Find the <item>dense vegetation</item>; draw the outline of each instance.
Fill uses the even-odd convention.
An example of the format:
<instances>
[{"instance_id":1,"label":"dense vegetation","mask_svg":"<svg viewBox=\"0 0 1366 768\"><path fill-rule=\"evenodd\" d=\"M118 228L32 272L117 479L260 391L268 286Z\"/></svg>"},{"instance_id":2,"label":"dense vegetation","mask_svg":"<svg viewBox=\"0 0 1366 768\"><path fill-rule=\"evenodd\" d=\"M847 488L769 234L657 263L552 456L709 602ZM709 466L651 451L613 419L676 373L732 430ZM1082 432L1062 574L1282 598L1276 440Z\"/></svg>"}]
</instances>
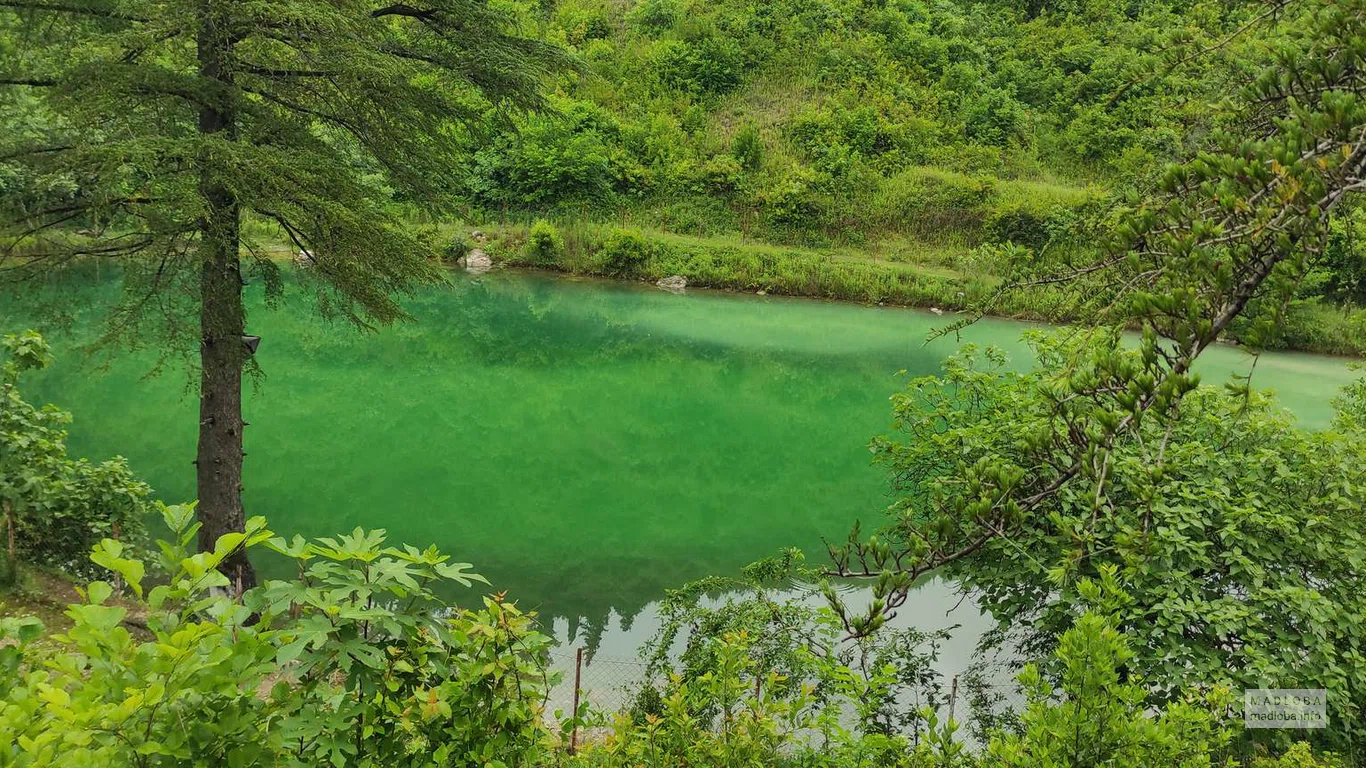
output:
<instances>
[{"instance_id":1,"label":"dense vegetation","mask_svg":"<svg viewBox=\"0 0 1366 768\"><path fill-rule=\"evenodd\" d=\"M1001 579L1034 580L1054 596L1050 604L1020 593L1019 606L1041 606L1042 621L1001 605L1002 621L1017 621L1039 639L1019 677L1020 698L1006 710L980 697L971 720L975 742L964 742L964 724L945 716L942 682L931 668L940 637L889 628L857 639L847 636L848 617L785 586L790 572L821 580L796 554L750 567L741 580L708 579L668 597L665 624L647 649L654 671L627 712L546 712L548 640L512 600L494 593L473 609L454 606L449 597L484 580L437 550L387 545L383 531L364 531L311 541L278 537L258 517L198 554L194 505L157 506L158 522L171 536L152 548L105 537L93 545L80 601L66 609L71 628L50 636L35 618L0 617L0 754L12 765L409 765L610 766L737 765L950 767L1055 765L1212 766L1232 761L1261 768L1308 768L1342 763L1286 738L1261 744L1226 714L1246 680L1323 684L1334 692L1334 712L1345 718L1325 737L1353 755L1350 696L1362 666L1337 630L1263 644L1251 635L1292 604L1293 583L1270 587L1236 609L1191 605L1247 629L1237 650L1164 631L1172 622L1145 620L1154 600L1186 600L1168 591L1195 579L1142 580L1127 554L1064 577L1065 591L1053 589L1019 557ZM1263 411L1246 417L1284 439L1342 446L1310 460L1345 473L1342 495L1360 495L1360 391L1345 397L1337 432L1306 436ZM1288 558L1361 557L1350 517L1334 523L1342 550L1322 553L1319 544L1254 527L1239 537L1233 560L1256 567ZM219 566L234 552L263 548L296 563L297 578L271 581L238 595ZM1231 395L1208 391L1189 401L1191 434L1227 431ZM1322 596L1335 612L1307 617L1351 634L1361 597ZM991 380L954 362L949 377L915 382L909 392ZM1156 546L1187 550L1193 539L1161 509ZM1185 474L1192 487L1216 489L1228 467L1196 462ZM12 360L44 347L30 334L9 339ZM1116 483L1141 482L1149 473L1116 463ZM566 752L566 734L576 725L587 732L576 754ZM1154 647L1209 660L1189 668ZM709 608L697 599L718 588L733 595ZM963 564L967 579L988 579L995 571ZM987 594L1010 595L1009 585L982 585ZM1168 602L1155 607L1163 617L1183 616ZM59 539L54 545L72 554L83 544ZM1175 458L1192 438L1171 441ZM34 424L12 443L43 431ZM1030 549L1051 559L1048 545Z\"/></svg>"},{"instance_id":2,"label":"dense vegetation","mask_svg":"<svg viewBox=\"0 0 1366 768\"><path fill-rule=\"evenodd\" d=\"M98 572L90 567L88 552L93 545L108 536L128 542L142 542L150 503L150 487L134 478L121 457L97 464L67 456L64 427L72 416L52 406L39 408L22 399L18 384L23 373L49 365L52 356L45 341L35 332L0 337L0 494L0 525L6 534L0 583L9 586L17 585L21 564L49 567L85 576Z\"/></svg>"},{"instance_id":3,"label":"dense vegetation","mask_svg":"<svg viewBox=\"0 0 1366 768\"><path fill-rule=\"evenodd\" d=\"M462 190L466 214L494 234L493 254L512 263L655 280L674 273L705 286L961 309L980 306L1003 283L1089 258L1095 242L1091 226L1134 190L1145 190L1163 164L1208 146L1210 132L1238 118L1226 98L1273 44L1274 25L1252 23L1269 11L1263 3L1111 2L831 2L721 3L648 0L626 5L600 0L561 0L515 6L524 26L572 50L588 63L589 75L562 80L552 100L557 112L525 117L519 133L470 146ZM1366 317L1334 306L1355 307L1362 296L1351 291L1364 254L1354 237L1361 214L1345 208L1337 221L1335 247L1316 265L1273 344L1340 353L1366 351ZM1088 320L1094 311L1085 294L1049 285L1020 290L992 304L995 313L1056 320ZM527 247L526 227L535 216L545 216L567 232L559 254ZM634 264L612 261L622 236L646 240Z\"/></svg>"},{"instance_id":4,"label":"dense vegetation","mask_svg":"<svg viewBox=\"0 0 1366 768\"><path fill-rule=\"evenodd\" d=\"M66 6L6 1L4 60L22 71L4 82L52 94L21 104L20 119L40 122L17 140L5 254L21 271L96 254L131 259L132 301L114 313L114 331L139 327L150 299L188 286L188 302L155 303L173 333L195 314L202 365L200 487L215 511L157 505L170 538L153 550L115 536L115 522L139 518L148 492L117 463L97 468L66 458L58 412L33 408L18 393L19 374L46 363L47 349L35 334L7 337L0 405L0 491L9 537L28 536L23 556L90 576L64 633L45 639L32 619L0 619L0 760L21 765L490 765L1307 766L1366 760L1366 593L1362 589L1366 389L1347 392L1332 430L1306 435L1275 414L1245 381L1203 390L1192 366L1209 346L1232 334L1257 348L1283 343L1304 325L1303 301L1357 301L1361 275L1353 195L1366 187L1366 0L1253 3L732 3L438 3L433 6L202 1L182 7L138 2ZM436 243L404 231L398 213L449 200L451 191L477 216L514 209L793 244L946 249L944 286L987 263L961 290L963 305L999 310L993 287L1014 278L1056 287L1057 311L1096 325L1040 342L1035 371L1004 373L998 353L968 350L894 400L896 436L872 443L903 496L873 536L857 530L819 566L793 551L747 570L740 595L706 608L698 595L738 583L712 579L671 597L670 620L649 651L662 672L577 755L544 724L545 638L504 595L461 610L445 595L480 579L436 550L386 546L381 530L309 541L276 537L261 518L242 519L240 377L247 360L239 259L246 253L270 282L278 269L240 229L248 211L287 234L321 286L321 305L359 322L397 318L392 292L429 274ZM893 297L942 295L921 267L905 272L760 247L700 251L616 225L582 248L547 219L529 227L515 259L624 276L709 268L715 282L834 292L875 287ZM981 711L972 745L933 707L933 639L888 628L922 575L951 573L979 595L1005 630L987 644L1016 654L1027 705L1013 714ZM1258 686L1326 689L1332 723L1297 743L1285 732L1238 729L1236 689ZM246 555L257 547L295 561L298 577L255 585ZM560 109L521 117L519 133L488 135L501 105L538 106L543 84ZM592 76L562 75L553 48L510 32L518 24L578 53ZM869 582L858 607L835 588L838 578ZM779 601L771 587L795 579L807 593ZM35 26L42 11L66 21ZM595 723L587 709L564 722Z\"/></svg>"}]
</instances>

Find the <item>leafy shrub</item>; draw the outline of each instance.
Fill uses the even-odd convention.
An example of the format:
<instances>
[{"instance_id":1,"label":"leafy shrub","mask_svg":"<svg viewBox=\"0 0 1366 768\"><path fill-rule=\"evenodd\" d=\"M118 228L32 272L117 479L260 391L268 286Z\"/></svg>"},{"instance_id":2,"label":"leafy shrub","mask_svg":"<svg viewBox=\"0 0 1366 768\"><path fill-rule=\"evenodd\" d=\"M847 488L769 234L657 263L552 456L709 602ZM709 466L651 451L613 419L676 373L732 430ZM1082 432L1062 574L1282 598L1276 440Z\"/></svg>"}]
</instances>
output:
<instances>
[{"instance_id":1,"label":"leafy shrub","mask_svg":"<svg viewBox=\"0 0 1366 768\"><path fill-rule=\"evenodd\" d=\"M622 229L614 229L605 238L598 252L602 269L608 273L622 275L634 273L650 259L652 249L648 240L638 232Z\"/></svg>"},{"instance_id":2,"label":"leafy shrub","mask_svg":"<svg viewBox=\"0 0 1366 768\"><path fill-rule=\"evenodd\" d=\"M563 243L559 230L550 222L544 219L537 219L529 230L526 248L528 257L533 263L542 264L552 264L557 262L564 249Z\"/></svg>"},{"instance_id":3,"label":"leafy shrub","mask_svg":"<svg viewBox=\"0 0 1366 768\"><path fill-rule=\"evenodd\" d=\"M487 598L479 609L456 609L438 595L483 579L434 550L386 547L382 530L310 541L276 539L260 517L247 521L245 532L224 535L211 552L189 553L198 529L192 504L161 509L173 541L163 542L159 564L168 579L147 590L146 565L109 539L96 546L93 559L120 574L133 596L114 604L110 583L93 581L67 613L75 623L40 664L32 623L0 622L0 647L0 668L23 670L0 681L0 738L8 765L107 768L161 765L446 765L528 764L546 753L549 735L540 719L548 681L542 662L548 639L532 630L532 618L499 598ZM269 582L238 597L228 595L229 581L216 567L237 550L265 546L296 562L300 579ZM136 634L125 625L135 615L140 616Z\"/></svg>"},{"instance_id":4,"label":"leafy shrub","mask_svg":"<svg viewBox=\"0 0 1366 768\"><path fill-rule=\"evenodd\" d=\"M811 228L820 225L823 212L823 202L816 188L818 179L815 173L799 166L790 173L772 180L758 191L757 200L767 223L786 227Z\"/></svg>"},{"instance_id":5,"label":"leafy shrub","mask_svg":"<svg viewBox=\"0 0 1366 768\"><path fill-rule=\"evenodd\" d=\"M1022 715L1019 733L1000 734L986 746L987 762L992 766L1027 768L1043 765L1070 766L1186 766L1211 765L1228 747L1233 733L1221 722L1232 697L1228 687L1216 687L1204 697L1170 704L1154 715L1148 715L1144 687L1124 679L1121 671L1134 655L1123 635L1115 627L1112 618L1089 612L1060 638L1053 666L1060 670L1056 679L1048 679L1035 664L1027 667L1019 677L1028 701Z\"/></svg>"},{"instance_id":6,"label":"leafy shrub","mask_svg":"<svg viewBox=\"0 0 1366 768\"><path fill-rule=\"evenodd\" d=\"M1086 579L1077 585L1087 609L1058 639L1047 663L1030 665L1017 677L1026 701L1015 728L988 733L975 749L956 737L958 723L941 720L940 702L888 694L890 684L902 674L895 663L867 648L848 648L848 660L823 656L841 644L827 642L841 623L830 608L771 601L763 596L731 604L731 609L701 609L686 616L700 620L686 635L690 647L708 649L696 668L685 659L663 692L647 688L633 709L609 720L610 732L590 742L568 764L577 768L695 765L888 766L895 768L1009 768L1105 766L1132 768L1224 765L1236 735L1225 716L1233 697L1227 686L1216 686L1157 708L1149 706L1143 685L1126 672L1135 654L1108 611L1126 599L1111 569L1097 581ZM1299 744L1279 758L1253 761L1255 768L1325 768L1339 764L1330 757L1316 757L1308 745ZM881 717L878 701L916 716L911 719ZM667 633L656 640L662 647L677 637ZM779 659L798 668L768 666ZM913 669L924 660L910 660Z\"/></svg>"},{"instance_id":7,"label":"leafy shrub","mask_svg":"<svg viewBox=\"0 0 1366 768\"><path fill-rule=\"evenodd\" d=\"M1003 147L1027 140L1027 109L1010 94L998 89L987 89L974 97L966 104L963 115L966 135L969 139L987 145Z\"/></svg>"},{"instance_id":8,"label":"leafy shrub","mask_svg":"<svg viewBox=\"0 0 1366 768\"><path fill-rule=\"evenodd\" d=\"M1347 763L1332 753L1316 755L1310 745L1304 742L1298 742L1293 745L1283 754L1275 757L1267 756L1258 756L1251 761L1250 768L1346 768Z\"/></svg>"},{"instance_id":9,"label":"leafy shrub","mask_svg":"<svg viewBox=\"0 0 1366 768\"><path fill-rule=\"evenodd\" d=\"M1053 230L1049 213L1027 204L1014 203L996 208L990 212L985 223L985 230L992 241L999 243L1008 242L1034 249L1043 248L1053 236Z\"/></svg>"},{"instance_id":10,"label":"leafy shrub","mask_svg":"<svg viewBox=\"0 0 1366 768\"><path fill-rule=\"evenodd\" d=\"M1095 491L1061 499L1008 538L992 542L955 566L955 574L979 594L982 607L1011 626L1010 652L1040 658L1076 620L1072 592L1077 581L1119 567L1128 599L1112 611L1132 635L1135 654L1126 667L1146 682L1149 704L1172 703L1180 690L1222 684L1232 690L1265 687L1324 688L1336 715L1329 728L1304 735L1317 745L1337 749L1362 739L1361 694L1366 681L1366 643L1356 631L1359 616L1366 615L1366 526L1354 511L1366 501L1366 442L1358 415L1366 412L1366 403L1355 390L1336 405L1343 420L1321 433L1297 429L1291 417L1261 393L1200 386L1184 395L1178 416L1164 423L1144 422L1133 438L1111 445L1104 487L1105 513L1096 518ZM1116 330L1030 337L1038 367L1029 373L1008 372L999 349L981 353L970 345L944 364L944 374L921 378L893 398L898 437L876 439L872 449L895 481L899 501L891 507L892 535L904 535L905 521L956 493L958 481L988 464L983 455L1001 456L1002 471L1023 471L1021 434L1035 434L1058 416L1057 382L1092 376L1103 365L1136 366L1144 353L1131 349ZM1076 349L1107 357L1103 364L1076 365ZM1163 462L1154 470L1154 444L1162 447ZM1205 573L1224 574L1214 583L1197 576ZM1084 529L1086 543L1073 536ZM1258 730L1256 738L1276 738Z\"/></svg>"},{"instance_id":11,"label":"leafy shrub","mask_svg":"<svg viewBox=\"0 0 1366 768\"><path fill-rule=\"evenodd\" d=\"M457 262L469 254L473 247L469 240L462 234L454 234L442 250L442 255L445 260L451 262Z\"/></svg>"},{"instance_id":12,"label":"leafy shrub","mask_svg":"<svg viewBox=\"0 0 1366 768\"><path fill-rule=\"evenodd\" d=\"M1319 266L1322 273L1319 290L1322 295L1334 301L1360 306L1366 303L1366 208L1354 206L1333 217L1330 221L1328 241L1319 260Z\"/></svg>"},{"instance_id":13,"label":"leafy shrub","mask_svg":"<svg viewBox=\"0 0 1366 768\"><path fill-rule=\"evenodd\" d=\"M786 700L763 690L777 691L778 676L770 675L755 684L756 664L747 653L751 638L743 632L718 639L716 665L708 674L678 684L670 694L659 701L660 713L637 718L623 712L611 721L611 732L599 743L591 743L570 764L576 766L668 766L777 765L787 763L791 750L800 748L793 734L817 727L818 710L813 692L805 689L801 695ZM698 718L696 712L708 712L712 715Z\"/></svg>"},{"instance_id":14,"label":"leafy shrub","mask_svg":"<svg viewBox=\"0 0 1366 768\"><path fill-rule=\"evenodd\" d=\"M601 200L611 196L615 179L612 148L618 128L612 119L592 104L575 101L556 105L559 113L531 115L517 134L498 133L499 137L473 154L473 166L466 180L467 192L475 201L486 204L508 203L543 208L546 204L580 200Z\"/></svg>"},{"instance_id":15,"label":"leafy shrub","mask_svg":"<svg viewBox=\"0 0 1366 768\"><path fill-rule=\"evenodd\" d=\"M702 169L702 179L708 190L720 194L731 194L737 190L740 182L743 170L743 165L736 157L730 154L722 154L708 160Z\"/></svg>"},{"instance_id":16,"label":"leafy shrub","mask_svg":"<svg viewBox=\"0 0 1366 768\"><path fill-rule=\"evenodd\" d=\"M751 122L747 122L738 129L732 142L731 153L739 162L742 168L746 170L755 170L759 168L762 162L763 154L763 147L762 140L757 127Z\"/></svg>"},{"instance_id":17,"label":"leafy shrub","mask_svg":"<svg viewBox=\"0 0 1366 768\"><path fill-rule=\"evenodd\" d=\"M874 200L874 218L879 225L899 231L912 233L927 239L936 239L946 231L969 232L980 226L988 201L994 196L995 186L993 180L930 168L910 168L884 181Z\"/></svg>"},{"instance_id":18,"label":"leafy shrub","mask_svg":"<svg viewBox=\"0 0 1366 768\"><path fill-rule=\"evenodd\" d=\"M667 40L659 43L655 56L655 68L661 81L668 87L696 95L711 96L724 94L736 88L742 80L745 63L744 51L736 39L718 34L707 34L694 41Z\"/></svg>"},{"instance_id":19,"label":"leafy shrub","mask_svg":"<svg viewBox=\"0 0 1366 768\"><path fill-rule=\"evenodd\" d=\"M150 487L136 479L121 456L99 464L67 457L65 425L71 421L71 415L52 406L37 408L23 399L17 385L22 373L46 367L52 360L48 345L37 332L29 331L0 339L0 363L0 528L14 525L13 552L3 547L4 566L0 581L15 583L20 561L55 568L80 576L93 576L101 573L88 561L89 548L103 537L116 535L127 543L142 544L145 533L143 520L149 504Z\"/></svg>"},{"instance_id":20,"label":"leafy shrub","mask_svg":"<svg viewBox=\"0 0 1366 768\"><path fill-rule=\"evenodd\" d=\"M626 16L628 22L647 33L656 35L673 27L677 22L682 12L679 0L639 0Z\"/></svg>"},{"instance_id":21,"label":"leafy shrub","mask_svg":"<svg viewBox=\"0 0 1366 768\"><path fill-rule=\"evenodd\" d=\"M588 42L609 38L613 30L613 22L606 8L595 5L584 7L577 4L557 9L557 25L564 30L566 41L574 45L582 45Z\"/></svg>"}]
</instances>

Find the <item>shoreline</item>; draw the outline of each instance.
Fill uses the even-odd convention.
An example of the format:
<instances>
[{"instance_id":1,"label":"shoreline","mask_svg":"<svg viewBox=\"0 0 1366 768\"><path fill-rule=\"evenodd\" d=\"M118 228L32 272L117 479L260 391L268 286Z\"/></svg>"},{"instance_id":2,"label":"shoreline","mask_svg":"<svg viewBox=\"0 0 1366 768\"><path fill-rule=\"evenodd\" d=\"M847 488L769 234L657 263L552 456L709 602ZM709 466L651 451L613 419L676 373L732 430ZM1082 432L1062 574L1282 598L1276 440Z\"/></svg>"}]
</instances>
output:
<instances>
[{"instance_id":1,"label":"shoreline","mask_svg":"<svg viewBox=\"0 0 1366 768\"><path fill-rule=\"evenodd\" d=\"M612 247L600 238L568 237L553 260L533 258L527 252L524 228L491 228L486 241L475 245L491 259L494 267L653 286L660 279L674 275L685 277L688 288L718 291L738 295L787 297L934 312L966 318L999 287L999 278L924 269L915 264L869 260L792 247L727 242L669 234L658 238L644 231L639 236L649 250L646 257L626 271L605 268L602 253ZM1292 307L1283 324L1284 340L1264 351L1299 353L1359 361L1366 359L1366 312L1303 302ZM1083 319L1071 312L1082 300L1077 294L1050 285L1036 289L1003 295L993 311L982 314L982 318L1059 326L1072 326ZM1236 337L1221 338L1219 345L1242 348Z\"/></svg>"}]
</instances>

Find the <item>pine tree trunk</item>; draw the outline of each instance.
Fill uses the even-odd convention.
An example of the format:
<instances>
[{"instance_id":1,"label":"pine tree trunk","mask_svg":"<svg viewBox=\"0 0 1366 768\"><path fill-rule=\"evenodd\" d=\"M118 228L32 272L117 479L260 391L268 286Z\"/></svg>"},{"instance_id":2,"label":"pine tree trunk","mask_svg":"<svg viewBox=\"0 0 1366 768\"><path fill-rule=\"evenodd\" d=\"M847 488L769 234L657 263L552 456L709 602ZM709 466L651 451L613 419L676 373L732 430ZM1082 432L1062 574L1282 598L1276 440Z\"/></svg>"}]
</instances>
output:
<instances>
[{"instance_id":1,"label":"pine tree trunk","mask_svg":"<svg viewBox=\"0 0 1366 768\"><path fill-rule=\"evenodd\" d=\"M196 465L200 528L199 541L201 550L211 550L220 535L244 529L245 518L242 503L243 430L241 380L246 351L243 341L245 321L238 249L240 205L206 149L200 168L200 191L206 205L200 240L201 360L200 423ZM197 41L200 76L230 85L232 76L228 64L232 46L231 32L225 18L232 0L201 0ZM231 104L218 101L217 94L207 93L206 104L199 109L199 133L207 139L230 142L237 138L236 114ZM239 592L255 585L255 574L245 554L239 551L221 566Z\"/></svg>"}]
</instances>

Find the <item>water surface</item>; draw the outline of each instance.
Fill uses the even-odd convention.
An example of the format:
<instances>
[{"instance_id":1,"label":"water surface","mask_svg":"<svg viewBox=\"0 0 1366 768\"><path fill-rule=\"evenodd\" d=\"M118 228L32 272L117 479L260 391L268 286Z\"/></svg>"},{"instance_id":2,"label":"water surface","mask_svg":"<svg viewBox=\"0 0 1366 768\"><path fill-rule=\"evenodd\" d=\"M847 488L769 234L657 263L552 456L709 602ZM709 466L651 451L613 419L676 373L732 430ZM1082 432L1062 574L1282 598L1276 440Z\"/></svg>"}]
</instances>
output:
<instances>
[{"instance_id":1,"label":"water surface","mask_svg":"<svg viewBox=\"0 0 1366 768\"><path fill-rule=\"evenodd\" d=\"M269 309L252 294L249 328L263 337L258 357L264 375L249 391L245 503L284 534L325 535L357 526L386 528L392 540L437 546L476 565L496 586L551 618L563 639L593 639L605 633L627 648L653 624L647 605L666 589L705 575L727 572L793 544L817 556L823 536L841 538L856 519L874 525L889 501L883 474L869 462L868 439L889 425L888 397L910 376L934 373L956 342L947 338L925 345L926 332L950 318L901 309L693 291L677 296L637 285L496 273L423 291L406 304L416 321L368 335L318 319L298 294ZM34 397L74 411L73 452L97 458L119 453L169 501L189 499L193 492L196 403L181 369L146 378L157 357L149 352L118 358L104 371L72 350L90 335L110 286L79 285L62 300L75 315L69 334L52 337L62 358L28 385ZM1353 378L1344 361L1307 355L1264 355L1253 384L1273 388L1308 427L1327 424L1333 392ZM1003 345L1020 366L1029 363L1019 323L985 321L965 331L963 339ZM1246 372L1251 359L1235 348L1211 350L1202 366L1207 382ZM955 599L941 587L907 610L939 620ZM13 307L0 325L6 331L35 322L27 311Z\"/></svg>"}]
</instances>

